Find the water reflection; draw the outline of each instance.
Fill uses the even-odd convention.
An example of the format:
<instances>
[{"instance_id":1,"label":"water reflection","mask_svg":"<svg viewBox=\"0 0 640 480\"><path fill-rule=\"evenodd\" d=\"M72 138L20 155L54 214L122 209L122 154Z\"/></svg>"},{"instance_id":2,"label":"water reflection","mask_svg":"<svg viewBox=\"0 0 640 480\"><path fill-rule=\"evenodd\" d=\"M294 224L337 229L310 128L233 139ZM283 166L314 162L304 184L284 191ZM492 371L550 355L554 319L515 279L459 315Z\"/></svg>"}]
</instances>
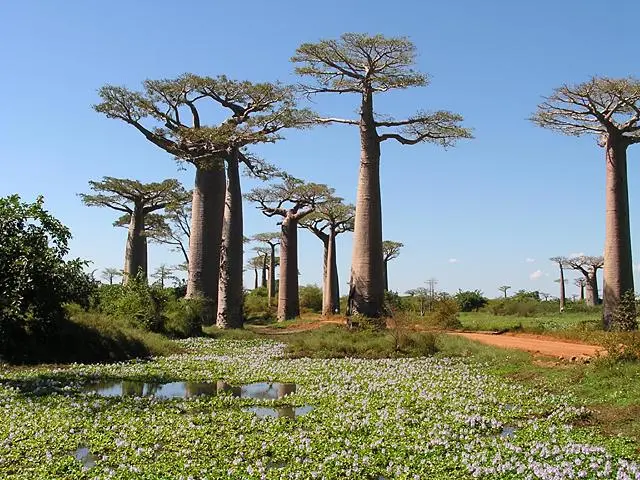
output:
<instances>
[{"instance_id":1,"label":"water reflection","mask_svg":"<svg viewBox=\"0 0 640 480\"><path fill-rule=\"evenodd\" d=\"M85 471L95 466L96 457L89 450L88 446L84 445L80 445L74 452L73 456L77 460L81 462Z\"/></svg>"},{"instance_id":2,"label":"water reflection","mask_svg":"<svg viewBox=\"0 0 640 480\"><path fill-rule=\"evenodd\" d=\"M181 382L156 383L124 380L117 380L115 381L104 381L91 384L85 387L84 392L93 392L104 397L153 397L162 399L183 398L189 398L201 396L213 396L219 394L230 395L234 397L269 400L277 400L296 391L296 385L291 383L264 382L241 385L233 385L220 380L215 383Z\"/></svg>"},{"instance_id":3,"label":"water reflection","mask_svg":"<svg viewBox=\"0 0 640 480\"><path fill-rule=\"evenodd\" d=\"M254 413L257 417L262 418L270 417L273 418L294 418L309 413L314 407L306 405L308 406L296 407L284 406L275 408L267 407L255 406L244 408L243 411Z\"/></svg>"},{"instance_id":4,"label":"water reflection","mask_svg":"<svg viewBox=\"0 0 640 480\"><path fill-rule=\"evenodd\" d=\"M510 437L514 436L517 429L516 427L512 426L504 426L500 434L500 437Z\"/></svg>"}]
</instances>

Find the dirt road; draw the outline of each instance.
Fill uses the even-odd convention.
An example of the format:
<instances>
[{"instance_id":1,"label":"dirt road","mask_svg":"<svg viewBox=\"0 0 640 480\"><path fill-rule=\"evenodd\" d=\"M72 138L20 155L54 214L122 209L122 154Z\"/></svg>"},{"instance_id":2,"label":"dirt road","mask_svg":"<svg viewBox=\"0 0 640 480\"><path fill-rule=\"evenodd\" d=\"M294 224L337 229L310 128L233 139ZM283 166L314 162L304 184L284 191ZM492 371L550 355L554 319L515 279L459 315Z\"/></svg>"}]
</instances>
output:
<instances>
[{"instance_id":1,"label":"dirt road","mask_svg":"<svg viewBox=\"0 0 640 480\"><path fill-rule=\"evenodd\" d=\"M499 347L517 349L547 356L552 356L569 360L582 360L606 353L603 347L570 342L547 337L542 339L540 335L518 334L505 334L499 335L484 333L450 333L453 335L457 335L486 344Z\"/></svg>"}]
</instances>

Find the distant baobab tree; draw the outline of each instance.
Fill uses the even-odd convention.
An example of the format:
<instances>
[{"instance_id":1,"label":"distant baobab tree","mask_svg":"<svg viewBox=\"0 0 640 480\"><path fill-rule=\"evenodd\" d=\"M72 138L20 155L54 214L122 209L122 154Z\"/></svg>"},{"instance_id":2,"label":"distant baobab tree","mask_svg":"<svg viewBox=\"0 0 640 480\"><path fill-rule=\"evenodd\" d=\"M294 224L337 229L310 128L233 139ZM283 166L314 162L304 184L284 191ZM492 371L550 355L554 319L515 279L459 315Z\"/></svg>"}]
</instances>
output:
<instances>
[{"instance_id":1,"label":"distant baobab tree","mask_svg":"<svg viewBox=\"0 0 640 480\"><path fill-rule=\"evenodd\" d=\"M634 291L633 270L630 229L627 172L627 150L629 146L640 142L640 80L631 77L618 79L602 77L593 77L586 82L575 85L564 85L558 88L539 105L532 120L540 126L573 136L596 135L599 145L605 149L606 183L605 211L604 284L603 324L605 329L610 329L619 302L623 295ZM635 318L635 311L628 313Z\"/></svg>"},{"instance_id":2,"label":"distant baobab tree","mask_svg":"<svg viewBox=\"0 0 640 480\"><path fill-rule=\"evenodd\" d=\"M586 282L586 304L590 306L596 306L599 302L597 276L597 271L604 266L604 257L600 256L586 256L582 256L567 258L565 264L569 267L582 273Z\"/></svg>"},{"instance_id":3,"label":"distant baobab tree","mask_svg":"<svg viewBox=\"0 0 640 480\"><path fill-rule=\"evenodd\" d=\"M105 268L101 273L101 277L104 279L108 281L109 285L112 285L113 283L114 278L119 277L121 277L123 274L122 270L115 268L111 267L109 268Z\"/></svg>"},{"instance_id":4,"label":"distant baobab tree","mask_svg":"<svg viewBox=\"0 0 640 480\"><path fill-rule=\"evenodd\" d=\"M427 112L422 110L403 120L375 117L374 96L385 92L425 86L429 83L427 76L414 70L416 48L408 38L354 33L346 33L337 39L328 39L300 45L292 59L298 74L311 79L311 83L302 87L307 95L323 93L354 94L359 97L359 118L316 118L317 123L336 123L356 126L359 130L361 150L357 195L348 311L371 318L382 318L386 313L384 302L384 279L382 259L382 222L380 184L380 152L382 143L389 140L405 145L431 142L446 147L454 145L457 140L471 137L471 133L460 125L463 119L460 115L446 111Z\"/></svg>"},{"instance_id":5,"label":"distant baobab tree","mask_svg":"<svg viewBox=\"0 0 640 480\"><path fill-rule=\"evenodd\" d=\"M580 288L579 289L580 295L580 300L583 301L585 300L585 294L584 296L585 291L585 287L587 284L587 282L585 278L577 278L575 279L574 280L574 285L575 285Z\"/></svg>"},{"instance_id":6,"label":"distant baobab tree","mask_svg":"<svg viewBox=\"0 0 640 480\"><path fill-rule=\"evenodd\" d=\"M539 294L542 298L543 296L544 301L547 301L551 295L551 294L543 292L539 292Z\"/></svg>"},{"instance_id":7,"label":"distant baobab tree","mask_svg":"<svg viewBox=\"0 0 640 480\"><path fill-rule=\"evenodd\" d=\"M504 298L507 298L507 291L512 288L511 286L503 285L498 288L499 291L503 292L504 296Z\"/></svg>"},{"instance_id":8,"label":"distant baobab tree","mask_svg":"<svg viewBox=\"0 0 640 480\"><path fill-rule=\"evenodd\" d=\"M565 308L566 298L565 290L564 267L566 261L566 257L557 256L549 259L558 265L560 272L560 277L557 281L560 285L560 295L559 297L560 301L559 306L560 312L563 312Z\"/></svg>"},{"instance_id":9,"label":"distant baobab tree","mask_svg":"<svg viewBox=\"0 0 640 480\"><path fill-rule=\"evenodd\" d=\"M275 276L276 258L276 249L280 244L280 232L266 232L257 234L252 237L253 241L264 243L268 245L268 272L269 276L267 284L268 301L268 305L271 306L276 290L276 280Z\"/></svg>"},{"instance_id":10,"label":"distant baobab tree","mask_svg":"<svg viewBox=\"0 0 640 480\"><path fill-rule=\"evenodd\" d=\"M398 257L401 249L405 245L400 242L391 241L385 240L387 241L383 241L383 259L384 287L385 291L389 291L388 280L388 262Z\"/></svg>"}]
</instances>

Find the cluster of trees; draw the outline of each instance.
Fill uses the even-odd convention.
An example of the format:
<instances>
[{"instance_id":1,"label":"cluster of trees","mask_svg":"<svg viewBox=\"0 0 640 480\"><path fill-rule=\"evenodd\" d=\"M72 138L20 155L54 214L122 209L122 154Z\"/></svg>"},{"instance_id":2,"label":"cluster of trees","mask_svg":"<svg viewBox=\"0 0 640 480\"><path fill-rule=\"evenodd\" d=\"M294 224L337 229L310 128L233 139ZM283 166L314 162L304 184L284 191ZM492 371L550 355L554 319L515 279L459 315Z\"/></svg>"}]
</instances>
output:
<instances>
[{"instance_id":1,"label":"cluster of trees","mask_svg":"<svg viewBox=\"0 0 640 480\"><path fill-rule=\"evenodd\" d=\"M335 257L335 236L353 228L354 238L349 297L349 312L375 318L384 316L385 266L390 257L383 256L382 225L379 169L381 144L389 139L408 146L427 141L450 147L459 139L471 137L470 132L461 126L462 116L447 111L421 112L402 120L376 118L374 96L391 90L428 85L427 76L414 70L415 46L405 37L388 38L381 35L345 34L339 38L301 45L293 57L297 73L307 80L298 91L288 85L231 80L225 76L212 77L186 74L174 79L146 80L140 92L109 84L100 89L101 102L94 107L98 112L132 126L147 140L172 156L195 167L195 185L192 193L188 264L187 297L205 300L204 321L223 327L240 327L242 323L242 291L243 250L242 199L239 168L243 164L250 174L266 179L279 177L282 182L252 191L246 197L256 202L265 215L280 217L278 315L280 319L295 317L299 313L297 257L297 225L311 230L325 246L323 312L336 312L339 297ZM358 126L362 150L355 208L341 203L329 187L302 181L274 169L250 153L247 147L282 140L284 130L330 123ZM313 96L321 93L354 94L359 97L359 117L351 119L322 117L298 105L298 95ZM126 207L132 241L146 228L134 209ZM268 256L270 297L274 294L275 256L272 249ZM139 255L130 255L132 264L126 268L127 275L145 268ZM139 207L148 214L163 201L157 199ZM132 246L135 253L145 250L144 240ZM222 121L216 121L223 113L214 116L212 106L227 114Z\"/></svg>"}]
</instances>

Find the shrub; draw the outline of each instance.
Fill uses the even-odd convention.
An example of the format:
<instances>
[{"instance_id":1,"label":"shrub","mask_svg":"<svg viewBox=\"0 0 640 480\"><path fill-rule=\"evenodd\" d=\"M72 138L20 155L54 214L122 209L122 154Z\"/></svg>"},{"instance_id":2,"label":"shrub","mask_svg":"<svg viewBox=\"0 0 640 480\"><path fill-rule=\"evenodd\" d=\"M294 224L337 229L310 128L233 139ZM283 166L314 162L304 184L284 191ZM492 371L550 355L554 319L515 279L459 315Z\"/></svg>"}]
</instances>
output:
<instances>
[{"instance_id":1,"label":"shrub","mask_svg":"<svg viewBox=\"0 0 640 480\"><path fill-rule=\"evenodd\" d=\"M466 312L477 311L488 303L488 299L484 297L480 290L466 291L459 290L454 297L458 304L460 312Z\"/></svg>"},{"instance_id":2,"label":"shrub","mask_svg":"<svg viewBox=\"0 0 640 480\"><path fill-rule=\"evenodd\" d=\"M453 298L441 294L438 299L434 302L433 311L428 314L428 319L439 328L450 329L461 328L461 323L458 316L459 311L458 302Z\"/></svg>"},{"instance_id":3,"label":"shrub","mask_svg":"<svg viewBox=\"0 0 640 480\"><path fill-rule=\"evenodd\" d=\"M307 285L299 288L299 293L300 305L301 311L321 313L322 311L322 289L316 285Z\"/></svg>"},{"instance_id":4,"label":"shrub","mask_svg":"<svg viewBox=\"0 0 640 480\"><path fill-rule=\"evenodd\" d=\"M611 324L611 330L616 331L630 331L638 329L637 316L637 307L635 295L633 291L629 290L622 295L616 308L612 315Z\"/></svg>"},{"instance_id":5,"label":"shrub","mask_svg":"<svg viewBox=\"0 0 640 480\"><path fill-rule=\"evenodd\" d=\"M0 198L0 355L10 358L19 353L28 337L43 338L52 333L65 318L64 303L77 302L86 308L95 283L82 269L88 264L78 259L67 261L63 258L69 253L68 242L71 237L70 230L45 210L43 198L39 197L33 204L23 203L18 195Z\"/></svg>"},{"instance_id":6,"label":"shrub","mask_svg":"<svg viewBox=\"0 0 640 480\"><path fill-rule=\"evenodd\" d=\"M268 304L267 288L265 286L245 292L244 300L244 315L247 320L254 320L259 319L265 321L270 321L275 320L276 312L276 307L277 299L273 300L274 305L270 306Z\"/></svg>"},{"instance_id":7,"label":"shrub","mask_svg":"<svg viewBox=\"0 0 640 480\"><path fill-rule=\"evenodd\" d=\"M202 323L203 307L203 301L199 299L190 299L181 298L169 300L165 308L164 317L163 332L174 337L183 338L200 335L202 331L201 327Z\"/></svg>"}]
</instances>

